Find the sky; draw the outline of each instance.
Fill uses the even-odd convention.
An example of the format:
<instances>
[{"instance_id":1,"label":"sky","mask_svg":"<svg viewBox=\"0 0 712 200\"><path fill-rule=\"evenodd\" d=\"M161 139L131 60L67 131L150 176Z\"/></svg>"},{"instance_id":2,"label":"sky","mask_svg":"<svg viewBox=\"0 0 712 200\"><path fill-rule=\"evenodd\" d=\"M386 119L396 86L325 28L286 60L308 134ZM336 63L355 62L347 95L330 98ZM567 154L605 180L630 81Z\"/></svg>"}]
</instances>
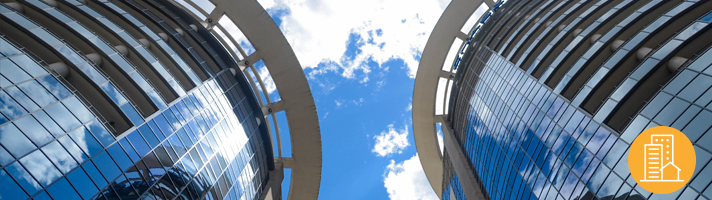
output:
<instances>
[{"instance_id":1,"label":"sky","mask_svg":"<svg viewBox=\"0 0 712 200\"><path fill-rule=\"evenodd\" d=\"M278 25L291 45L307 76L316 105L321 130L323 162L319 199L437 199L422 169L413 138L411 104L415 77L421 53L433 28L449 1L437 0L341 0L337 1L319 0L258 0ZM283 198L287 199L289 179L283 181ZM288 125L278 124L284 135ZM278 98L278 91L274 91L269 98ZM283 139L283 147L290 146L287 139ZM285 147L284 156L292 154ZM259 70L261 75L267 71ZM285 176L292 172L286 171Z\"/></svg>"}]
</instances>

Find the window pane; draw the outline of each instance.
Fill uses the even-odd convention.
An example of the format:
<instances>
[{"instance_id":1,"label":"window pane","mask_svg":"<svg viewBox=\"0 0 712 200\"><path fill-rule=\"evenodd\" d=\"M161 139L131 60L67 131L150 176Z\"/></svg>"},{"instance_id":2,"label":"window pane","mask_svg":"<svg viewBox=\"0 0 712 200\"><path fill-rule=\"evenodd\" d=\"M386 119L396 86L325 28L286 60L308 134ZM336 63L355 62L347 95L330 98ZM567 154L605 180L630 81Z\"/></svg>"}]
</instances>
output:
<instances>
[{"instance_id":1,"label":"window pane","mask_svg":"<svg viewBox=\"0 0 712 200\"><path fill-rule=\"evenodd\" d=\"M29 112L39 109L39 106L30 99L26 94L21 91L16 87L11 87L9 88L5 88L5 92L13 98Z\"/></svg>"},{"instance_id":2,"label":"window pane","mask_svg":"<svg viewBox=\"0 0 712 200\"><path fill-rule=\"evenodd\" d=\"M99 167L100 170L104 176L107 180L112 180L116 177L121 173L120 169L119 169L111 158L106 151L103 151L91 160L95 161L93 162L99 163L101 167Z\"/></svg>"},{"instance_id":3,"label":"window pane","mask_svg":"<svg viewBox=\"0 0 712 200\"><path fill-rule=\"evenodd\" d=\"M82 103L75 97L72 97L68 99L63 101L64 105L79 119L83 122L85 123L95 118L95 116L88 110L86 106Z\"/></svg>"},{"instance_id":4,"label":"window pane","mask_svg":"<svg viewBox=\"0 0 712 200\"><path fill-rule=\"evenodd\" d=\"M114 143L115 139L105 128L99 121L95 119L91 122L86 125L86 126L96 137L104 146L109 146L113 141Z\"/></svg>"},{"instance_id":5,"label":"window pane","mask_svg":"<svg viewBox=\"0 0 712 200\"><path fill-rule=\"evenodd\" d=\"M26 116L14 122L18 128L20 128L37 146L41 146L54 139L40 124L34 117L30 116Z\"/></svg>"},{"instance_id":6,"label":"window pane","mask_svg":"<svg viewBox=\"0 0 712 200\"><path fill-rule=\"evenodd\" d=\"M53 181L58 178L62 176L62 175L45 155L40 151L35 151L19 160L33 176L37 179L39 183L45 186L49 185Z\"/></svg>"},{"instance_id":7,"label":"window pane","mask_svg":"<svg viewBox=\"0 0 712 200\"><path fill-rule=\"evenodd\" d=\"M27 94L31 98L41 107L43 107L48 106L48 105L57 101L57 99L42 86L37 81L33 80L34 81L29 81L18 85L19 88Z\"/></svg>"},{"instance_id":8,"label":"window pane","mask_svg":"<svg viewBox=\"0 0 712 200\"><path fill-rule=\"evenodd\" d=\"M16 84L22 81L30 79L31 77L24 71L11 61L8 59L1 59L0 63L3 67L3 69L0 74L4 75L4 76L12 82Z\"/></svg>"},{"instance_id":9,"label":"window pane","mask_svg":"<svg viewBox=\"0 0 712 200\"><path fill-rule=\"evenodd\" d=\"M52 76L45 76L36 80L40 82L40 83L59 99L63 99L67 97L72 95L72 94L65 86L58 82L58 80Z\"/></svg>"},{"instance_id":10,"label":"window pane","mask_svg":"<svg viewBox=\"0 0 712 200\"><path fill-rule=\"evenodd\" d=\"M134 147L139 155L139 156L143 156L151 150L151 149L146 143L139 133L140 132L135 131L126 136L130 142Z\"/></svg>"},{"instance_id":11,"label":"window pane","mask_svg":"<svg viewBox=\"0 0 712 200\"><path fill-rule=\"evenodd\" d=\"M37 183L33 177L29 174L25 168L20 165L20 162L15 162L6 168L7 172L9 172L11 176L15 178L19 185L24 188L27 192L33 194L37 192L38 190L42 188L39 183Z\"/></svg>"},{"instance_id":12,"label":"window pane","mask_svg":"<svg viewBox=\"0 0 712 200\"><path fill-rule=\"evenodd\" d=\"M62 178L47 189L50 195L51 196L55 199L79 199L81 198L65 178Z\"/></svg>"},{"instance_id":13,"label":"window pane","mask_svg":"<svg viewBox=\"0 0 712 200\"><path fill-rule=\"evenodd\" d=\"M0 91L0 112L6 116L11 120L12 120L26 113L27 113L24 108L8 95L4 91Z\"/></svg>"},{"instance_id":14,"label":"window pane","mask_svg":"<svg viewBox=\"0 0 712 200\"><path fill-rule=\"evenodd\" d=\"M58 103L51 106L45 109L45 110L65 131L69 131L81 125L81 124L63 105Z\"/></svg>"},{"instance_id":15,"label":"window pane","mask_svg":"<svg viewBox=\"0 0 712 200\"><path fill-rule=\"evenodd\" d=\"M55 141L43 147L42 150L59 169L61 172L66 173L70 171L78 165L76 161L72 157L57 141Z\"/></svg>"},{"instance_id":16,"label":"window pane","mask_svg":"<svg viewBox=\"0 0 712 200\"><path fill-rule=\"evenodd\" d=\"M86 154L91 156L98 152L102 150L103 148L93 136L84 127L80 127L80 128L74 131L69 134L71 137L76 143Z\"/></svg>"},{"instance_id":17,"label":"window pane","mask_svg":"<svg viewBox=\"0 0 712 200\"><path fill-rule=\"evenodd\" d=\"M69 136L65 136L58 139L58 140L74 158L75 159L80 163L88 159L88 158L80 148L73 142Z\"/></svg>"},{"instance_id":18,"label":"window pane","mask_svg":"<svg viewBox=\"0 0 712 200\"><path fill-rule=\"evenodd\" d=\"M59 136L64 134L65 133L49 116L43 111L40 111L33 113L33 115L49 132L55 136Z\"/></svg>"},{"instance_id":19,"label":"window pane","mask_svg":"<svg viewBox=\"0 0 712 200\"><path fill-rule=\"evenodd\" d=\"M20 131L15 125L10 123L0 127L0 143L13 155L18 158L29 152L36 148L34 144L26 137Z\"/></svg>"},{"instance_id":20,"label":"window pane","mask_svg":"<svg viewBox=\"0 0 712 200\"><path fill-rule=\"evenodd\" d=\"M133 164L122 148L118 145L113 145L108 148L107 147L107 151L116 162L122 171L126 170L127 169Z\"/></svg>"},{"instance_id":21,"label":"window pane","mask_svg":"<svg viewBox=\"0 0 712 200\"><path fill-rule=\"evenodd\" d=\"M104 178L99 171L92 162L86 162L86 163L82 165L82 166L92 180L99 188L103 188L108 184L106 180Z\"/></svg>"},{"instance_id":22,"label":"window pane","mask_svg":"<svg viewBox=\"0 0 712 200\"><path fill-rule=\"evenodd\" d=\"M0 185L2 185L2 187L0 187L0 199L26 199L28 196L19 186L9 175L5 170L0 170Z\"/></svg>"},{"instance_id":23,"label":"window pane","mask_svg":"<svg viewBox=\"0 0 712 200\"><path fill-rule=\"evenodd\" d=\"M67 175L67 179L72 183L79 192L80 195L86 199L88 199L98 192L98 190L94 184L92 182L86 173L80 168L76 170Z\"/></svg>"}]
</instances>

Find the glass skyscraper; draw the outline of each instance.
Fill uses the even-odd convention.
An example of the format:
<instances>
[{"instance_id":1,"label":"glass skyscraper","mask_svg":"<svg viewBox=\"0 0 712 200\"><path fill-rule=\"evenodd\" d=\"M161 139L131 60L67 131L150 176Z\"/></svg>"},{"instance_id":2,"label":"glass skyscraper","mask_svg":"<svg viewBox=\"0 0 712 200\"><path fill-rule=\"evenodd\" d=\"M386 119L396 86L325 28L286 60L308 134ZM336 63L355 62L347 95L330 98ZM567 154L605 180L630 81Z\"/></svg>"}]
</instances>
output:
<instances>
[{"instance_id":1,"label":"glass skyscraper","mask_svg":"<svg viewBox=\"0 0 712 200\"><path fill-rule=\"evenodd\" d=\"M295 175L292 181L303 184L292 186L295 199L316 199L319 184L321 153L318 126L311 96L294 99L312 109L303 110L299 104L277 106L281 101L272 102L264 89L262 77L256 74L255 67L266 67L271 71L302 68L291 64L286 68L275 58L280 57L289 62L296 61L290 47L281 49L262 44L266 41L280 45L288 44L269 16L257 17L246 16L251 22L234 23L244 18L235 10L228 11L217 8L224 1L181 1L149 0L145 1L69 0L20 0L3 2L0 6L0 116L0 199L281 199L281 186L284 168L293 168L295 173L308 171L309 181ZM317 124L316 128L308 130L296 129L291 133L311 132L296 140L309 140L301 144L294 144L292 152L310 155L298 162L282 157L281 147L273 147L272 136L280 132L270 125L279 111L285 111L289 122L310 120L305 125ZM304 74L288 74L290 86L297 92L309 91ZM275 29L278 37L266 37L250 40L259 30L247 29L257 25ZM244 0L227 3L240 4L247 9L265 11L254 1ZM260 51L260 57L252 56L261 46L274 52ZM282 92L281 99L291 99L290 92ZM286 80L274 76L277 87ZM294 121L293 113L305 115ZM299 145L310 145L306 150ZM297 195L304 192L312 195Z\"/></svg>"},{"instance_id":2,"label":"glass skyscraper","mask_svg":"<svg viewBox=\"0 0 712 200\"><path fill-rule=\"evenodd\" d=\"M712 199L711 177L712 169L708 164L712 158L712 66L712 42L710 29L712 2L695 0L681 1L652 0L648 1L554 1L550 0L518 1L454 1L450 4L433 31L424 51L417 76L413 107L414 131L419 154L430 183L443 199ZM686 134L694 146L697 158L694 175L684 188L669 194L653 194L638 186L630 175L626 152L637 135L653 126L671 126ZM442 126L444 153L433 152L438 145L434 136L437 124ZM425 98L433 98L440 88L423 86L440 84L445 91L440 104ZM472 15L477 10L483 15ZM445 108L438 114L437 108Z\"/></svg>"}]
</instances>

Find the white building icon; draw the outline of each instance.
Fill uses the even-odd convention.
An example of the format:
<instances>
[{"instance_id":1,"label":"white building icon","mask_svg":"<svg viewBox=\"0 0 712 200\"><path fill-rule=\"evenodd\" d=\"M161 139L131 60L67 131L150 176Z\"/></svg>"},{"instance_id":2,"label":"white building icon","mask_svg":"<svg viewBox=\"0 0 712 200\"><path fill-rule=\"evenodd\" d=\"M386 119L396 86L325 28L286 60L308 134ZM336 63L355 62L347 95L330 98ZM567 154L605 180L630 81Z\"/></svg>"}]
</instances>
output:
<instances>
[{"instance_id":1,"label":"white building icon","mask_svg":"<svg viewBox=\"0 0 712 200\"><path fill-rule=\"evenodd\" d=\"M680 168L674 164L674 136L665 134L653 134L651 137L651 144L645 144L644 148L644 167L645 177L640 181L651 182L679 182L684 181L679 179Z\"/></svg>"}]
</instances>

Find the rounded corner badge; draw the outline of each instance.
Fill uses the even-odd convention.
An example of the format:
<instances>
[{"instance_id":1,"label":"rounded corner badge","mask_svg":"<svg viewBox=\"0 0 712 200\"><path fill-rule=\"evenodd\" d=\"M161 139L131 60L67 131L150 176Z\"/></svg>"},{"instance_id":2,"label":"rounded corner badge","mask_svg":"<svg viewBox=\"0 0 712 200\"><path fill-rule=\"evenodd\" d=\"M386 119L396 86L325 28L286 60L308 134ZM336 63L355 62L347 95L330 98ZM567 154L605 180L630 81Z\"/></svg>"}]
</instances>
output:
<instances>
[{"instance_id":1,"label":"rounded corner badge","mask_svg":"<svg viewBox=\"0 0 712 200\"><path fill-rule=\"evenodd\" d=\"M690 141L682 132L674 128L666 126L656 126L648 129L642 132L634 141L629 149L628 162L629 169L633 178L641 187L650 192L660 194L665 194L674 192L680 189L690 181L695 170L696 160L695 150Z\"/></svg>"}]
</instances>

